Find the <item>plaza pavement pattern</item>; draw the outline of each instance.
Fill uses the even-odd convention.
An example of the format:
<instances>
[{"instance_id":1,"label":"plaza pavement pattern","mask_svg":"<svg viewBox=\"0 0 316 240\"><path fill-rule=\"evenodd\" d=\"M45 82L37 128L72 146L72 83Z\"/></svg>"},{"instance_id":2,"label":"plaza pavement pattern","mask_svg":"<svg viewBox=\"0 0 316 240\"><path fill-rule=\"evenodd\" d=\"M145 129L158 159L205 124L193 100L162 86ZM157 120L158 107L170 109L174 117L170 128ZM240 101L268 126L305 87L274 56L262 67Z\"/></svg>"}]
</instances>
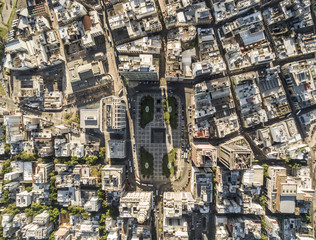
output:
<instances>
[{"instance_id":1,"label":"plaza pavement pattern","mask_svg":"<svg viewBox=\"0 0 316 240\"><path fill-rule=\"evenodd\" d=\"M166 180L166 178L163 174L163 169L162 162L163 156L174 148L180 148L181 142L181 131L180 120L181 102L178 96L172 96L177 99L178 105L177 112L178 110L178 122L177 129L172 129L170 125L165 123L163 116L163 99L162 95L158 93L149 95L154 99L154 119L143 128L140 127L140 104L141 100L144 96L148 96L148 94L139 94L136 99L136 105L135 109L136 113L135 129L136 147L138 161L140 161L139 156L139 151L140 147L144 147L146 150L152 154L154 159L153 166L153 174L152 178L143 178L140 171L140 176L141 180L146 181L151 181L160 182ZM152 143L151 140L152 128L165 128L165 143ZM157 108L160 108L160 112L157 112ZM160 103L156 102L160 99ZM169 141L169 135L170 137L170 144Z\"/></svg>"}]
</instances>

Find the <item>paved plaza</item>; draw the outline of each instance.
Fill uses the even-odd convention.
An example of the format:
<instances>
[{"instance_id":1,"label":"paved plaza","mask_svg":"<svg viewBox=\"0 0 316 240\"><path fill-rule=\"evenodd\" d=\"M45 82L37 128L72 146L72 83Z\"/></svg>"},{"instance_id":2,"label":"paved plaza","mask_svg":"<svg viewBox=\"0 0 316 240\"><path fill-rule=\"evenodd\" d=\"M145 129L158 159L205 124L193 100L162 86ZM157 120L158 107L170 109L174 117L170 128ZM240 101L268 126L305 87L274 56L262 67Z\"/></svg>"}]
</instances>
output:
<instances>
[{"instance_id":1,"label":"paved plaza","mask_svg":"<svg viewBox=\"0 0 316 240\"><path fill-rule=\"evenodd\" d=\"M155 181L162 181L166 179L163 175L162 162L163 156L174 148L179 148L181 143L180 120L180 116L181 102L178 96L174 96L178 102L178 125L177 129L172 129L170 125L166 124L163 118L163 98L161 94L158 93L149 95L154 99L154 117L153 121L147 124L145 128L140 128L140 103L142 98L149 94L139 94L136 98L136 115L135 128L136 146L138 159L139 161L139 148L143 147L154 156L154 163L153 172L154 174L152 179ZM145 181L150 179L142 179ZM140 176L142 178L141 173Z\"/></svg>"}]
</instances>

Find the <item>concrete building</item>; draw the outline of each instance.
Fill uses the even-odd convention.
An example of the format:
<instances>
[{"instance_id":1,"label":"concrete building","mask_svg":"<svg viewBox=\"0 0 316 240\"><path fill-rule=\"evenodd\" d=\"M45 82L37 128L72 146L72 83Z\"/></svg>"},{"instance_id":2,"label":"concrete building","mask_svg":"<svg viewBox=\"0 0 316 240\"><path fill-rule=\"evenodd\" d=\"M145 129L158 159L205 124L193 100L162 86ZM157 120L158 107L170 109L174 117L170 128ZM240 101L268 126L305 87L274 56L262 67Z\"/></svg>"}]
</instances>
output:
<instances>
[{"instance_id":1,"label":"concrete building","mask_svg":"<svg viewBox=\"0 0 316 240\"><path fill-rule=\"evenodd\" d=\"M305 60L297 62L288 63L281 68L282 73L284 77L293 100L294 107L297 109L302 109L310 106L316 103L316 93L315 95L316 88L315 84L316 72L315 68L316 64L316 59L311 59L309 60Z\"/></svg>"},{"instance_id":2,"label":"concrete building","mask_svg":"<svg viewBox=\"0 0 316 240\"><path fill-rule=\"evenodd\" d=\"M82 42L84 47L87 48L95 47L96 45L95 38L99 37L104 35L102 27L100 18L99 17L98 12L94 10L89 12L89 15L85 15L82 21L83 26L85 35L82 38Z\"/></svg>"},{"instance_id":3,"label":"concrete building","mask_svg":"<svg viewBox=\"0 0 316 240\"><path fill-rule=\"evenodd\" d=\"M30 131L34 130L39 129L40 123L40 118L36 116L30 115L23 115L23 123L27 131Z\"/></svg>"},{"instance_id":4,"label":"concrete building","mask_svg":"<svg viewBox=\"0 0 316 240\"><path fill-rule=\"evenodd\" d=\"M277 240L281 240L280 233L280 228L277 219L278 218L272 217L266 215L264 216L267 227L266 229L267 231L267 236L272 239Z\"/></svg>"},{"instance_id":5,"label":"concrete building","mask_svg":"<svg viewBox=\"0 0 316 240\"><path fill-rule=\"evenodd\" d=\"M130 81L159 81L159 60L153 57L153 55L147 54L139 54L139 57L124 56L122 55L119 56L120 60L120 64L118 65L118 69L119 73L125 80Z\"/></svg>"},{"instance_id":6,"label":"concrete building","mask_svg":"<svg viewBox=\"0 0 316 240\"><path fill-rule=\"evenodd\" d=\"M16 162L11 162L11 167L13 168L13 172L18 172L22 174L22 178L24 182L25 181L31 183L33 180L33 164L32 162L14 161Z\"/></svg>"},{"instance_id":7,"label":"concrete building","mask_svg":"<svg viewBox=\"0 0 316 240\"><path fill-rule=\"evenodd\" d=\"M282 85L279 75L280 71L280 67L276 67L272 68L269 68L264 71L258 71L257 77L255 78L261 94L264 106L266 110L267 115L269 119L273 119L281 116L286 115L291 112L291 110L287 100L285 91Z\"/></svg>"},{"instance_id":8,"label":"concrete building","mask_svg":"<svg viewBox=\"0 0 316 240\"><path fill-rule=\"evenodd\" d=\"M107 158L112 159L122 159L126 157L126 144L125 140L108 140L106 143L107 149L106 154L107 152Z\"/></svg>"},{"instance_id":9,"label":"concrete building","mask_svg":"<svg viewBox=\"0 0 316 240\"><path fill-rule=\"evenodd\" d=\"M74 187L65 187L63 188L58 188L57 193L57 201L60 206L64 207L68 207L72 205L76 206L80 206L82 205L81 190Z\"/></svg>"},{"instance_id":10,"label":"concrete building","mask_svg":"<svg viewBox=\"0 0 316 240\"><path fill-rule=\"evenodd\" d=\"M158 36L148 36L126 43L116 46L117 51L121 54L130 54L134 53L143 54L160 54L162 41L160 35L156 35Z\"/></svg>"},{"instance_id":11,"label":"concrete building","mask_svg":"<svg viewBox=\"0 0 316 240\"><path fill-rule=\"evenodd\" d=\"M54 144L55 152L55 156L58 157L66 157L75 156L79 158L82 158L84 155L84 145L79 142L74 142L76 141L71 142L67 142L67 140L63 138L63 139L56 138Z\"/></svg>"},{"instance_id":12,"label":"concrete building","mask_svg":"<svg viewBox=\"0 0 316 240\"><path fill-rule=\"evenodd\" d=\"M228 218L227 221L227 228L229 232L232 236L232 239L261 239L261 222L259 219L255 219L247 217L237 217L233 218Z\"/></svg>"},{"instance_id":13,"label":"concrete building","mask_svg":"<svg viewBox=\"0 0 316 240\"><path fill-rule=\"evenodd\" d=\"M53 224L54 223L50 222L50 216L46 210L45 211L39 214L34 217L33 222L27 225L22 229L23 235L24 235L26 239L36 239L34 240L46 239L48 238L53 229Z\"/></svg>"},{"instance_id":14,"label":"concrete building","mask_svg":"<svg viewBox=\"0 0 316 240\"><path fill-rule=\"evenodd\" d=\"M103 190L107 193L106 196L108 202L111 202L111 200L115 201L119 199L119 198L125 190L125 172L126 170L125 165L106 165L105 167L101 169L101 174L102 190Z\"/></svg>"},{"instance_id":15,"label":"concrete building","mask_svg":"<svg viewBox=\"0 0 316 240\"><path fill-rule=\"evenodd\" d=\"M314 192L310 185L311 179L309 175L309 171L308 167L300 168L297 173L295 177L288 176L285 168L277 166L270 166L268 170L269 177L268 177L266 182L267 194L267 205L269 209L272 213L279 212L279 213L296 214L308 214L310 210L311 204L313 200Z\"/></svg>"},{"instance_id":16,"label":"concrete building","mask_svg":"<svg viewBox=\"0 0 316 240\"><path fill-rule=\"evenodd\" d=\"M278 174L277 179L277 190L276 195L275 210L278 212L291 214L295 213L295 203L297 191L297 184L291 179L286 176Z\"/></svg>"},{"instance_id":17,"label":"concrete building","mask_svg":"<svg viewBox=\"0 0 316 240\"><path fill-rule=\"evenodd\" d=\"M6 127L6 143L13 144L11 143L16 143L20 141L24 140L24 136L20 128L20 126L22 123L22 116L20 115L10 115L4 117L4 123Z\"/></svg>"},{"instance_id":18,"label":"concrete building","mask_svg":"<svg viewBox=\"0 0 316 240\"><path fill-rule=\"evenodd\" d=\"M1 225L3 229L3 237L5 238L9 238L14 234L15 228L14 228L12 223L13 217L9 214L3 214L1 222Z\"/></svg>"},{"instance_id":19,"label":"concrete building","mask_svg":"<svg viewBox=\"0 0 316 240\"><path fill-rule=\"evenodd\" d=\"M45 109L47 111L61 110L63 105L63 93L58 91L55 91L51 92L45 92L44 96L43 109Z\"/></svg>"},{"instance_id":20,"label":"concrete building","mask_svg":"<svg viewBox=\"0 0 316 240\"><path fill-rule=\"evenodd\" d=\"M136 220L138 224L143 224L147 221L146 220L150 219L150 216L153 206L152 192L147 192L144 191L140 192L128 192L121 196L119 209L120 215L119 217L123 219L130 218L132 218Z\"/></svg>"},{"instance_id":21,"label":"concrete building","mask_svg":"<svg viewBox=\"0 0 316 240\"><path fill-rule=\"evenodd\" d=\"M274 166L270 166L268 169L268 176L269 176L266 181L267 195L267 206L271 212L275 212L275 207L276 203L275 203L277 187L277 176L279 175L286 176L286 170L284 167Z\"/></svg>"},{"instance_id":22,"label":"concrete building","mask_svg":"<svg viewBox=\"0 0 316 240\"><path fill-rule=\"evenodd\" d=\"M235 145L225 145L225 144L220 146L219 151L219 161L226 167L231 170L242 169L247 169L251 167L252 166L253 156L252 150L245 146Z\"/></svg>"},{"instance_id":23,"label":"concrete building","mask_svg":"<svg viewBox=\"0 0 316 240\"><path fill-rule=\"evenodd\" d=\"M11 181L17 179L21 176L21 173L19 172L10 172L5 174L4 175L4 180L7 181Z\"/></svg>"},{"instance_id":24,"label":"concrete building","mask_svg":"<svg viewBox=\"0 0 316 240\"><path fill-rule=\"evenodd\" d=\"M87 201L84 205L84 209L89 212L98 212L101 207L101 202L100 204L98 196L94 196L92 197L91 197L89 201Z\"/></svg>"},{"instance_id":25,"label":"concrete building","mask_svg":"<svg viewBox=\"0 0 316 240\"><path fill-rule=\"evenodd\" d=\"M212 0L212 1L214 12L215 19L216 23L218 23L222 21L227 20L235 16L237 16L256 6L260 4L260 0L251 0L241 1L233 2L235 1L230 1Z\"/></svg>"},{"instance_id":26,"label":"concrete building","mask_svg":"<svg viewBox=\"0 0 316 240\"><path fill-rule=\"evenodd\" d=\"M252 136L258 146L262 148L263 152L268 158L273 159L284 159L288 156L292 159L298 159L302 160L305 159L309 150L303 140L299 132L294 119L290 118L285 120L256 131L256 134Z\"/></svg>"},{"instance_id":27,"label":"concrete building","mask_svg":"<svg viewBox=\"0 0 316 240\"><path fill-rule=\"evenodd\" d=\"M263 103L260 90L255 81L257 74L256 72L249 72L236 75L231 78L233 84L235 94L238 100L238 107L240 110L242 117L242 123L246 128L251 127L268 121L268 117L266 112L263 107Z\"/></svg>"},{"instance_id":28,"label":"concrete building","mask_svg":"<svg viewBox=\"0 0 316 240\"><path fill-rule=\"evenodd\" d=\"M16 195L16 206L19 207L24 208L30 206L32 202L32 194L26 191L19 193Z\"/></svg>"},{"instance_id":29,"label":"concrete building","mask_svg":"<svg viewBox=\"0 0 316 240\"><path fill-rule=\"evenodd\" d=\"M63 2L55 7L54 10L58 24L63 25L69 23L74 20L82 17L87 14L87 11L83 5L76 1L74 1L69 4L66 4L66 2Z\"/></svg>"},{"instance_id":30,"label":"concrete building","mask_svg":"<svg viewBox=\"0 0 316 240\"><path fill-rule=\"evenodd\" d=\"M209 213L210 203L212 203L213 189L213 180L212 175L213 177L212 171L210 168L205 170L201 168L192 167L191 186L191 192L198 206L201 213Z\"/></svg>"},{"instance_id":31,"label":"concrete building","mask_svg":"<svg viewBox=\"0 0 316 240\"><path fill-rule=\"evenodd\" d=\"M189 239L189 235L188 232L189 228L187 220L183 215L192 213L192 212L195 207L195 200L190 192L165 192L163 198L163 229L164 237L168 239Z\"/></svg>"},{"instance_id":32,"label":"concrete building","mask_svg":"<svg viewBox=\"0 0 316 240\"><path fill-rule=\"evenodd\" d=\"M193 137L196 138L222 138L239 130L239 121L237 116L232 94L230 88L230 80L226 77L222 77L224 78L215 79L211 81L205 81L194 85L194 114Z\"/></svg>"},{"instance_id":33,"label":"concrete building","mask_svg":"<svg viewBox=\"0 0 316 240\"><path fill-rule=\"evenodd\" d=\"M60 228L55 232L54 236L54 240L70 240L71 238L71 236L70 229L66 228Z\"/></svg>"},{"instance_id":34,"label":"concrete building","mask_svg":"<svg viewBox=\"0 0 316 240\"><path fill-rule=\"evenodd\" d=\"M36 163L36 165L34 168L33 182L38 184L47 183L48 183L49 179L49 173L53 171L54 167L54 164L52 163Z\"/></svg>"},{"instance_id":35,"label":"concrete building","mask_svg":"<svg viewBox=\"0 0 316 240\"><path fill-rule=\"evenodd\" d=\"M218 31L219 35L226 53L225 56L226 57L229 69L233 70L261 64L266 64L274 60L275 56L265 35L261 12L258 11L239 18L233 21L225 23Z\"/></svg>"},{"instance_id":36,"label":"concrete building","mask_svg":"<svg viewBox=\"0 0 316 240\"><path fill-rule=\"evenodd\" d=\"M150 33L161 31L162 27L158 17L155 1L152 0L148 1L143 0L139 1L132 0L124 3L117 1L110 3L114 5L114 7L109 9L107 13L108 15L109 26L112 32L114 41L119 42L122 40L132 40L138 37L141 37Z\"/></svg>"},{"instance_id":37,"label":"concrete building","mask_svg":"<svg viewBox=\"0 0 316 240\"><path fill-rule=\"evenodd\" d=\"M263 185L264 177L264 169L262 166L258 165L253 165L251 169L246 169L242 177L242 183L245 185L252 185L261 186Z\"/></svg>"},{"instance_id":38,"label":"concrete building","mask_svg":"<svg viewBox=\"0 0 316 240\"><path fill-rule=\"evenodd\" d=\"M80 109L80 128L87 129L98 129L100 125L99 123L100 119L99 113L99 109Z\"/></svg>"},{"instance_id":39,"label":"concrete building","mask_svg":"<svg viewBox=\"0 0 316 240\"><path fill-rule=\"evenodd\" d=\"M208 143L192 143L192 160L195 166L198 167L213 167L217 165L217 148Z\"/></svg>"},{"instance_id":40,"label":"concrete building","mask_svg":"<svg viewBox=\"0 0 316 240\"><path fill-rule=\"evenodd\" d=\"M125 102L121 98L114 96L110 96L102 99L101 98L100 105L100 126L101 131L106 132L104 131L111 132L120 131L124 131L126 127L126 106Z\"/></svg>"}]
</instances>

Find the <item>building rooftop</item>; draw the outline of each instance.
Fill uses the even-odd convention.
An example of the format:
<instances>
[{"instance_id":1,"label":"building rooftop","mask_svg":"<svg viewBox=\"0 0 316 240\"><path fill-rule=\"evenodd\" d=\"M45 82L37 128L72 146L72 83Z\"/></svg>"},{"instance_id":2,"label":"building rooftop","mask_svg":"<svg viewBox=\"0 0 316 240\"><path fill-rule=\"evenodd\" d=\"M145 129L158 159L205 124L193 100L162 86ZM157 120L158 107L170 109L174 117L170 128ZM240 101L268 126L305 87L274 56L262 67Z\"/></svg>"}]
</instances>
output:
<instances>
[{"instance_id":1,"label":"building rooftop","mask_svg":"<svg viewBox=\"0 0 316 240\"><path fill-rule=\"evenodd\" d=\"M110 96L108 97L102 98L100 102L100 112L101 126L100 130L103 131L109 131L107 132L116 131L121 131L125 130L126 126L126 106L125 102L121 98L114 96Z\"/></svg>"},{"instance_id":2,"label":"building rooftop","mask_svg":"<svg viewBox=\"0 0 316 240\"><path fill-rule=\"evenodd\" d=\"M98 129L99 127L99 109L80 109L80 128L87 129Z\"/></svg>"},{"instance_id":3,"label":"building rooftop","mask_svg":"<svg viewBox=\"0 0 316 240\"><path fill-rule=\"evenodd\" d=\"M107 143L107 157L112 159L113 158L119 158L121 159L126 157L126 144L125 140L108 140Z\"/></svg>"},{"instance_id":4,"label":"building rooftop","mask_svg":"<svg viewBox=\"0 0 316 240\"><path fill-rule=\"evenodd\" d=\"M139 224L143 224L150 216L152 208L152 192L148 192L142 191L144 192L128 192L123 195L120 200L120 204L119 208L120 214L120 218L135 218Z\"/></svg>"}]
</instances>

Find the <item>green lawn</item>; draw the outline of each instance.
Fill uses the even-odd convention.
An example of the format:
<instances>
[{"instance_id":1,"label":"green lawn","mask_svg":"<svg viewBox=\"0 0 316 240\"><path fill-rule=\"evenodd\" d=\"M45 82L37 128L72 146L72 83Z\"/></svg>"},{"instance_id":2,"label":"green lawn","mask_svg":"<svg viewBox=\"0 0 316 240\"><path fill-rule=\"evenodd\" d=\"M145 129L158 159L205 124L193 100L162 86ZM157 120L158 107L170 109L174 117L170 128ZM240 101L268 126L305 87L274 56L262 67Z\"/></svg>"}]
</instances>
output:
<instances>
[{"instance_id":1,"label":"green lawn","mask_svg":"<svg viewBox=\"0 0 316 240\"><path fill-rule=\"evenodd\" d=\"M2 13L4 5L4 4L1 0L0 5L0 15Z\"/></svg>"},{"instance_id":2,"label":"green lawn","mask_svg":"<svg viewBox=\"0 0 316 240\"><path fill-rule=\"evenodd\" d=\"M142 98L141 101L140 106L141 104L140 115L141 113L140 126L143 128L145 128L146 125L152 121L153 121L154 115L154 100L153 98L149 96L146 96ZM149 107L148 112L146 111L146 107Z\"/></svg>"},{"instance_id":3,"label":"green lawn","mask_svg":"<svg viewBox=\"0 0 316 240\"><path fill-rule=\"evenodd\" d=\"M153 175L153 155L146 150L145 148L141 147L140 150L140 160L141 170L141 174L145 176L149 176ZM148 164L148 166L146 169L146 164Z\"/></svg>"},{"instance_id":4,"label":"green lawn","mask_svg":"<svg viewBox=\"0 0 316 240\"><path fill-rule=\"evenodd\" d=\"M9 18L8 22L7 26L8 24L8 29L11 29L12 23L15 17L16 13L16 5L17 1L14 1L13 3L13 7Z\"/></svg>"},{"instance_id":5,"label":"green lawn","mask_svg":"<svg viewBox=\"0 0 316 240\"><path fill-rule=\"evenodd\" d=\"M15 17L16 13L16 1L14 1L13 4L12 11L11 11L9 19L7 24L3 22L2 22L7 28L0 27L0 38L4 38L10 29L11 29L12 23ZM1 2L2 3L0 7L0 13L2 13L4 5L4 4L5 3Z\"/></svg>"},{"instance_id":6,"label":"green lawn","mask_svg":"<svg viewBox=\"0 0 316 240\"><path fill-rule=\"evenodd\" d=\"M163 160L163 173L166 177L171 178L175 175L177 170L176 161L176 150L174 149L172 149L169 153L164 155Z\"/></svg>"},{"instance_id":7,"label":"green lawn","mask_svg":"<svg viewBox=\"0 0 316 240\"><path fill-rule=\"evenodd\" d=\"M167 124L170 124L173 129L176 129L178 125L177 121L178 117L178 110L177 112L178 105L177 101L175 97L168 97L167 99L163 100L163 113L164 119ZM171 107L171 111L169 111L169 107Z\"/></svg>"},{"instance_id":8,"label":"green lawn","mask_svg":"<svg viewBox=\"0 0 316 240\"><path fill-rule=\"evenodd\" d=\"M0 86L0 94L2 95L6 95L6 93L1 83Z\"/></svg>"},{"instance_id":9,"label":"green lawn","mask_svg":"<svg viewBox=\"0 0 316 240\"><path fill-rule=\"evenodd\" d=\"M0 38L5 38L3 37L7 34L8 30L6 28L0 27Z\"/></svg>"}]
</instances>

